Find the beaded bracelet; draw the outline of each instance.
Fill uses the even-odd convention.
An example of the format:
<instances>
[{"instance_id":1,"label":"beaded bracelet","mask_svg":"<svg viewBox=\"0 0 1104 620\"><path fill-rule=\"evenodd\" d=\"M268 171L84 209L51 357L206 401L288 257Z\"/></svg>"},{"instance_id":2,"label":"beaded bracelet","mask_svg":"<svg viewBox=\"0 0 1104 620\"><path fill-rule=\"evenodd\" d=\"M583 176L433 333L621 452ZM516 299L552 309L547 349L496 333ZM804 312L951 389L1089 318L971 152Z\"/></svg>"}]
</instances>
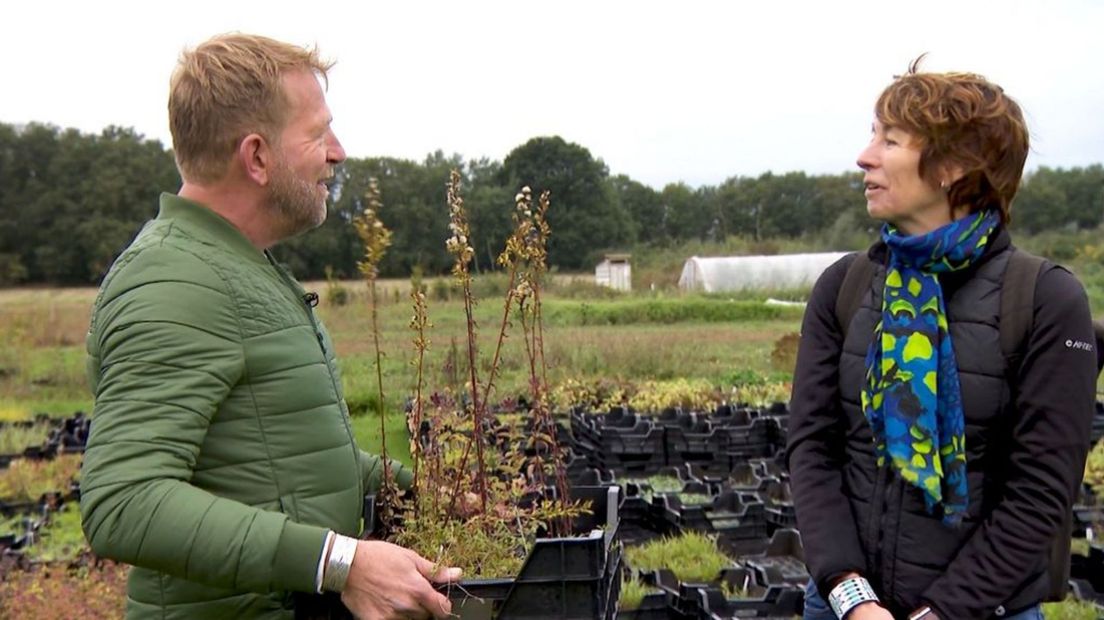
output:
<instances>
[{"instance_id":1,"label":"beaded bracelet","mask_svg":"<svg viewBox=\"0 0 1104 620\"><path fill-rule=\"evenodd\" d=\"M836 585L829 594L829 602L836 616L842 620L855 607L866 602L879 602L878 598L867 580L861 577L854 577L845 580Z\"/></svg>"},{"instance_id":2,"label":"beaded bracelet","mask_svg":"<svg viewBox=\"0 0 1104 620\"><path fill-rule=\"evenodd\" d=\"M323 589L332 592L341 592L346 584L357 547L357 539L341 535L336 535L327 562L323 577Z\"/></svg>"}]
</instances>

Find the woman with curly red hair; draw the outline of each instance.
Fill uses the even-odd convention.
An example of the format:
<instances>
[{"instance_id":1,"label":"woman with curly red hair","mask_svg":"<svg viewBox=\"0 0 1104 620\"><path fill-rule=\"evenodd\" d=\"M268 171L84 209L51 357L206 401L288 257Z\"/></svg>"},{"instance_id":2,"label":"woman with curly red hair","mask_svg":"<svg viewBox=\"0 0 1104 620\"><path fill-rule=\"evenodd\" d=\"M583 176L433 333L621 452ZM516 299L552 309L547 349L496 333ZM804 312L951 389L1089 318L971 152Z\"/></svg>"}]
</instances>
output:
<instances>
[{"instance_id":1,"label":"woman with curly red hair","mask_svg":"<svg viewBox=\"0 0 1104 620\"><path fill-rule=\"evenodd\" d=\"M806 592L805 620L1042 618L1038 605L1051 591L1050 547L1059 539L1083 471L1095 398L1096 360L1092 350L1068 344L1094 342L1089 306L1083 287L1069 271L1041 260L1027 279L1010 277L1009 265L1025 263L1012 243L1007 226L1028 151L1028 134L1020 107L996 85L975 74L920 72L914 62L907 74L896 78L877 99L871 140L859 156L869 214L884 223L880 240L864 253L849 255L825 272L815 286L805 315L795 377L787 452L798 519L813 580ZM1009 323L1028 324L1024 339L1011 352L1003 346ZM1001 298L1030 300L1011 311ZM856 291L857 304L846 309L849 291Z\"/></svg>"}]
</instances>

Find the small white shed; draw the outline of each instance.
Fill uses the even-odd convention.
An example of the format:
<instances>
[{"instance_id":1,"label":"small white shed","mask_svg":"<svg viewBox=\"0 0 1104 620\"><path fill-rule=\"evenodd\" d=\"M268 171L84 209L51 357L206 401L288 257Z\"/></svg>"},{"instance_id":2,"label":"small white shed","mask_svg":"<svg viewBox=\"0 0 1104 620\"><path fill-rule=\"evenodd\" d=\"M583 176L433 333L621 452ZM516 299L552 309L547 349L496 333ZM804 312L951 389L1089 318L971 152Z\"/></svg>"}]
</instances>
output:
<instances>
[{"instance_id":1,"label":"small white shed","mask_svg":"<svg viewBox=\"0 0 1104 620\"><path fill-rule=\"evenodd\" d=\"M811 286L825 269L844 256L845 252L831 252L765 256L701 257L690 257L685 263L678 283L680 289L712 292L755 289L780 290Z\"/></svg>"},{"instance_id":2,"label":"small white shed","mask_svg":"<svg viewBox=\"0 0 1104 620\"><path fill-rule=\"evenodd\" d=\"M631 291L631 267L629 262L630 254L607 254L602 262L598 264L595 270L595 280L596 284L609 287L616 290Z\"/></svg>"}]
</instances>

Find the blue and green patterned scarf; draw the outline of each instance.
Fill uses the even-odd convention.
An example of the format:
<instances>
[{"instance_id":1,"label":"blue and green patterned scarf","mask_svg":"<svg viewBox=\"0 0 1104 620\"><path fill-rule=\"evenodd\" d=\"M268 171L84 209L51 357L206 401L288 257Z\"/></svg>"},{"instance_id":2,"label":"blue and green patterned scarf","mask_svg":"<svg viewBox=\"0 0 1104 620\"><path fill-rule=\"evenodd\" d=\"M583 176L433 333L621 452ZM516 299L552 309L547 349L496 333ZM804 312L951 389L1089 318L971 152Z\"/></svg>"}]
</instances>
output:
<instances>
[{"instance_id":1,"label":"blue and green patterned scarf","mask_svg":"<svg viewBox=\"0 0 1104 620\"><path fill-rule=\"evenodd\" d=\"M923 490L929 512L942 503L945 523L957 524L967 507L965 425L957 366L948 327L945 305L938 274L967 268L981 256L1000 219L996 213L982 210L924 235L905 236L886 223L881 234L890 251L882 305L882 314L866 357L867 376L862 395L863 411L873 430L879 467L884 466L886 454L904 479Z\"/></svg>"}]
</instances>

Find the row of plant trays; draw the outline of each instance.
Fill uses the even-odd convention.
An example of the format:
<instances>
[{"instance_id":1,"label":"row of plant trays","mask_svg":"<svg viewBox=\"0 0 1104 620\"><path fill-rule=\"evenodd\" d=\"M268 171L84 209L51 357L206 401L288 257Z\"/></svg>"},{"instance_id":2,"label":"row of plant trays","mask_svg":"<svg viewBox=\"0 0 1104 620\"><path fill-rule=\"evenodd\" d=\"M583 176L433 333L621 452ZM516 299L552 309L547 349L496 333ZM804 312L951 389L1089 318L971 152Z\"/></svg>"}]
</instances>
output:
<instances>
[{"instance_id":1,"label":"row of plant trays","mask_svg":"<svg viewBox=\"0 0 1104 620\"><path fill-rule=\"evenodd\" d=\"M21 452L12 454L0 454L0 468L6 468L14 460L23 458L32 459L51 459L61 453L82 453L86 446L92 420L82 412L78 412L72 417L61 419L52 418L40 413L32 420L8 422L0 426L0 432L5 428L26 428L44 424L51 425L47 438L42 445L28 447Z\"/></svg>"},{"instance_id":2,"label":"row of plant trays","mask_svg":"<svg viewBox=\"0 0 1104 620\"><path fill-rule=\"evenodd\" d=\"M653 473L664 467L689 463L716 466L719 458L727 466L754 458L774 456L784 444L785 428L788 415L784 406L780 404L770 409L759 409L722 405L710 413L668 409L654 416L634 412L624 407L615 407L605 414L575 409L569 415L575 450L590 457L593 466L619 473L644 474Z\"/></svg>"},{"instance_id":3,"label":"row of plant trays","mask_svg":"<svg viewBox=\"0 0 1104 620\"><path fill-rule=\"evenodd\" d=\"M778 530L796 528L796 517L787 477L770 474L773 465L768 460L743 464L744 474L738 478L729 476L723 479L698 476L692 465L661 470L662 476L678 481L679 489L658 491L649 487L648 480L620 479L627 493L622 508L622 537L628 543L642 542L660 536L693 531L715 536L722 548L735 553L749 553L762 551L768 537Z\"/></svg>"},{"instance_id":4,"label":"row of plant trays","mask_svg":"<svg viewBox=\"0 0 1104 620\"><path fill-rule=\"evenodd\" d=\"M25 570L36 564L43 563L38 560L31 560L27 553L30 548L37 543L42 529L49 525L55 513L59 512L66 503L79 501L79 495L71 494L52 493L46 495L40 502L20 504L0 504L5 518L18 517L19 527L13 531L0 531L0 581L11 571L17 569ZM88 558L82 555L76 562L86 562Z\"/></svg>"},{"instance_id":5,"label":"row of plant trays","mask_svg":"<svg viewBox=\"0 0 1104 620\"><path fill-rule=\"evenodd\" d=\"M0 532L0 555L5 555L11 552L20 552L36 540L38 533L49 521L49 513L45 510L38 513L19 513L19 525L18 530L7 532Z\"/></svg>"},{"instance_id":6,"label":"row of plant trays","mask_svg":"<svg viewBox=\"0 0 1104 620\"><path fill-rule=\"evenodd\" d=\"M672 572L664 569L636 573L636 578L660 592L647 595L635 609L618 612L618 620L656 620L674 618L682 620L727 620L737 618L790 618L803 612L803 589L809 578L804 566L804 555L799 535L795 529L778 530L759 552L741 556L731 568L723 570L712 583L681 583Z\"/></svg>"},{"instance_id":7,"label":"row of plant trays","mask_svg":"<svg viewBox=\"0 0 1104 620\"><path fill-rule=\"evenodd\" d=\"M18 514L25 514L57 509L64 503L70 501L80 501L80 491L79 482L71 481L67 490L45 492L37 500L28 502L11 502L0 499L0 517L6 517Z\"/></svg>"},{"instance_id":8,"label":"row of plant trays","mask_svg":"<svg viewBox=\"0 0 1104 620\"><path fill-rule=\"evenodd\" d=\"M1090 544L1088 557L1075 554L1071 556L1070 582L1072 593L1076 598L1083 600L1089 600L1104 606L1104 545L1098 544Z\"/></svg>"}]
</instances>

